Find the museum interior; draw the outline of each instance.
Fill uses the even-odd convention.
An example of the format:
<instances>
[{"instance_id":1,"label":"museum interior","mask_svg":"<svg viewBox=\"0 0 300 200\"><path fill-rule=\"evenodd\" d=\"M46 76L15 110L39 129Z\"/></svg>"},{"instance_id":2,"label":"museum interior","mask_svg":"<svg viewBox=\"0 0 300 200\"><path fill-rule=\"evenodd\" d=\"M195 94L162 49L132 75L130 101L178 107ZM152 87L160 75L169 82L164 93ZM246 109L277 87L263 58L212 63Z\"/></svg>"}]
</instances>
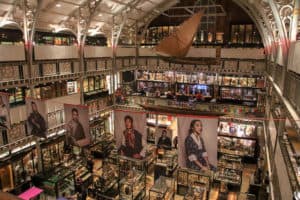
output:
<instances>
[{"instance_id":1,"label":"museum interior","mask_svg":"<svg viewBox=\"0 0 300 200\"><path fill-rule=\"evenodd\" d=\"M300 0L0 0L0 200L7 200L181 200L300 200Z\"/></svg>"}]
</instances>

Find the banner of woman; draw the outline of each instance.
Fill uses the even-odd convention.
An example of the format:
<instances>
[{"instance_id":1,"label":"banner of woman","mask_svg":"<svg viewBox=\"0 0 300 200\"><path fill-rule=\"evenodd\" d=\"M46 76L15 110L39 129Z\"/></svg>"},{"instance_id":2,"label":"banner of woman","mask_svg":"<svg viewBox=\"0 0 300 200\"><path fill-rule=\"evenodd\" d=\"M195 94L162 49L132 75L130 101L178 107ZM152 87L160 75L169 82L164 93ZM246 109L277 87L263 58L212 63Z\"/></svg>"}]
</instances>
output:
<instances>
[{"instance_id":1,"label":"banner of woman","mask_svg":"<svg viewBox=\"0 0 300 200\"><path fill-rule=\"evenodd\" d=\"M142 112L135 112L119 110L115 110L114 115L114 134L116 142L117 147L120 155L137 159L143 159L146 155L147 146L146 143L146 114Z\"/></svg>"},{"instance_id":2,"label":"banner of woman","mask_svg":"<svg viewBox=\"0 0 300 200\"><path fill-rule=\"evenodd\" d=\"M216 170L217 164L217 136L218 118L214 117L188 116L178 116L178 162L180 167L189 168L196 170L204 170L202 171L211 170Z\"/></svg>"}]
</instances>

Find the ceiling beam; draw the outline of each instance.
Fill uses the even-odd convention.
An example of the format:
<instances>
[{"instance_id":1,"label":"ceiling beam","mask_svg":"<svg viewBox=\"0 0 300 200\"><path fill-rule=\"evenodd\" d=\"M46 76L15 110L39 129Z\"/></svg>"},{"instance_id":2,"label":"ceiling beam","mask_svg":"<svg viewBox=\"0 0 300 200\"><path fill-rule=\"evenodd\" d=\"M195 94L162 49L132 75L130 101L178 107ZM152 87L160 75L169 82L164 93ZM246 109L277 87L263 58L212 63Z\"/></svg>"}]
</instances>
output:
<instances>
[{"instance_id":1,"label":"ceiling beam","mask_svg":"<svg viewBox=\"0 0 300 200\"><path fill-rule=\"evenodd\" d=\"M183 15L170 15L167 17L174 18L188 18L192 16L190 15L185 14ZM223 17L227 15L223 13L219 13L213 14L215 13L211 13L209 14L205 14L202 16L206 16L210 17L208 16Z\"/></svg>"},{"instance_id":2,"label":"ceiling beam","mask_svg":"<svg viewBox=\"0 0 300 200\"><path fill-rule=\"evenodd\" d=\"M194 12L188 8L185 7L184 10L185 10L191 14L192 14L193 16Z\"/></svg>"}]
</instances>

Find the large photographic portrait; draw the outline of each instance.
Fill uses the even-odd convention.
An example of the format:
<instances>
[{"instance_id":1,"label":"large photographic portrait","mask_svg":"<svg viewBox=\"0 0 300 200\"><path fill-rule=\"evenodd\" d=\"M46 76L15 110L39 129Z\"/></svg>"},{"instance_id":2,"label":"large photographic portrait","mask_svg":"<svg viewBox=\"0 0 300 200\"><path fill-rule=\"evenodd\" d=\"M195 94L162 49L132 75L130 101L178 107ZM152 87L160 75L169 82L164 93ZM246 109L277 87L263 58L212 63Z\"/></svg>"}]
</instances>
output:
<instances>
[{"instance_id":1,"label":"large photographic portrait","mask_svg":"<svg viewBox=\"0 0 300 200\"><path fill-rule=\"evenodd\" d=\"M163 149L167 150L171 150L172 148L172 130L165 128L157 128L155 136L155 143L157 147Z\"/></svg>"},{"instance_id":2,"label":"large photographic portrait","mask_svg":"<svg viewBox=\"0 0 300 200\"><path fill-rule=\"evenodd\" d=\"M217 136L218 118L196 117L178 117L178 158L179 166L184 167L190 168L196 170L204 170L202 171L211 170L216 170L217 164Z\"/></svg>"},{"instance_id":3,"label":"large photographic portrait","mask_svg":"<svg viewBox=\"0 0 300 200\"><path fill-rule=\"evenodd\" d=\"M26 99L27 121L27 129L29 134L39 137L43 137L46 138L48 126L47 121L47 117L46 106L45 101L37 99L27 98Z\"/></svg>"},{"instance_id":4,"label":"large photographic portrait","mask_svg":"<svg viewBox=\"0 0 300 200\"><path fill-rule=\"evenodd\" d=\"M83 105L78 105L64 104L65 122L67 123L65 124L67 133L66 134L66 145L79 146L81 147L89 145L91 141L91 137L89 131L89 120L88 107Z\"/></svg>"},{"instance_id":5,"label":"large photographic portrait","mask_svg":"<svg viewBox=\"0 0 300 200\"><path fill-rule=\"evenodd\" d=\"M0 92L0 129L6 129L10 128L10 120L9 99L9 95L8 93L4 93Z\"/></svg>"},{"instance_id":6,"label":"large photographic portrait","mask_svg":"<svg viewBox=\"0 0 300 200\"><path fill-rule=\"evenodd\" d=\"M146 142L146 117L145 113L139 112L135 112L116 110L114 113L115 120L114 129L114 134L116 142L117 147L120 155L137 159L143 159L146 155L146 151L147 147Z\"/></svg>"}]
</instances>

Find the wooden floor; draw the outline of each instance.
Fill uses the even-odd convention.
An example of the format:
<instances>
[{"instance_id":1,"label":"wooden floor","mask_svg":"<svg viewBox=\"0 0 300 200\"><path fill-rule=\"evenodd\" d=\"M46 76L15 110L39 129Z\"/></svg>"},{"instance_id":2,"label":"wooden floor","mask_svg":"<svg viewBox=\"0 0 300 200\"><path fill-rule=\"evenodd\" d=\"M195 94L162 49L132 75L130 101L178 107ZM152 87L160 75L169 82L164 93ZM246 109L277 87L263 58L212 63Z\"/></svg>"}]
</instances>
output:
<instances>
[{"instance_id":1,"label":"wooden floor","mask_svg":"<svg viewBox=\"0 0 300 200\"><path fill-rule=\"evenodd\" d=\"M255 165L245 165L244 168L241 187L240 194L236 192L229 192L227 196L227 200L246 200L246 195L243 195L243 193L247 193L249 186L251 178L255 171ZM209 200L218 200L219 198L219 188L212 188L209 195ZM153 184L154 182L153 173L151 173L147 175L147 195L149 194L149 190ZM94 170L96 173L97 169L101 168L102 163L101 160L97 160L94 164ZM175 200L182 200L185 198L182 196L176 195L175 198ZM87 198L87 200L94 200L91 198ZM147 199L148 199L148 197L144 198Z\"/></svg>"}]
</instances>

